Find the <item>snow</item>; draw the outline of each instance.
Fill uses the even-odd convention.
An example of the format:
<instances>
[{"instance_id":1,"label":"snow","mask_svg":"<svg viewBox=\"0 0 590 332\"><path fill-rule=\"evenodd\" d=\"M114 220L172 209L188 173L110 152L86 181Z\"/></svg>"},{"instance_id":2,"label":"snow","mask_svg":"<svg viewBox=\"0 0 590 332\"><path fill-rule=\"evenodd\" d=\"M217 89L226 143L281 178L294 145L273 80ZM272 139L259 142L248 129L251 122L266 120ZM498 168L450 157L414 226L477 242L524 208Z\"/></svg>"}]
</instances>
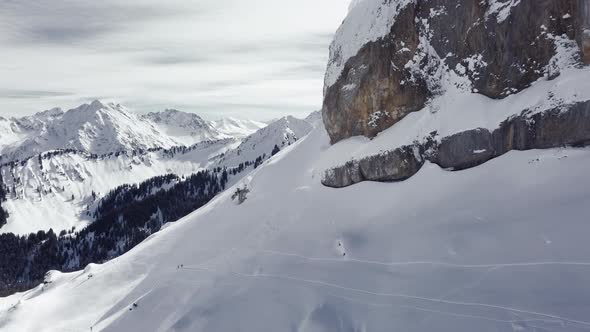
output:
<instances>
[{"instance_id":1,"label":"snow","mask_svg":"<svg viewBox=\"0 0 590 332\"><path fill-rule=\"evenodd\" d=\"M590 226L590 178L586 176L590 158L590 148L513 151L480 166L452 173L427 162L415 176L398 184L365 182L343 189L324 188L319 181L327 168L423 139L435 130L442 137L473 128L495 129L501 121L526 109L537 112L590 98L589 69L571 67L572 48L567 41L554 38L559 52L552 63L561 74L551 81L543 77L526 90L496 101L471 91L470 81L454 72L441 73L441 93L422 110L411 114L372 140L355 136L331 146L317 112L309 117L314 123L287 117L257 131L218 158L202 157L227 166L253 159L281 142L281 152L197 211L153 235L125 255L101 265L91 265L83 271L65 274L51 271L46 284L29 291L0 299L0 330L5 331L367 331L471 331L582 331L590 328L590 249L586 244ZM413 1L354 0L348 18L336 35L325 86L335 84L347 59L354 55L367 41L376 40L388 32L396 13ZM491 0L489 14L503 21L520 0ZM248 199L238 206L231 198L237 187L249 189ZM233 118L218 122L216 127L236 135ZM477 55L466 61L469 71L485 65ZM430 45L420 42L425 53ZM31 175L33 183L41 177ZM104 169L93 174L108 174Z\"/></svg>"},{"instance_id":2,"label":"snow","mask_svg":"<svg viewBox=\"0 0 590 332\"><path fill-rule=\"evenodd\" d=\"M520 4L521 0L489 0L489 6L486 12L486 19L489 19L489 16L495 16L498 23L502 23L504 21L510 16L512 9Z\"/></svg>"},{"instance_id":3,"label":"snow","mask_svg":"<svg viewBox=\"0 0 590 332\"><path fill-rule=\"evenodd\" d=\"M416 3L416 0L355 0L350 3L349 13L337 31L330 47L330 57L324 81L324 89L328 88L337 82L347 61L358 53L365 44L376 41L388 34L395 22L398 14L409 5ZM486 20L493 16L499 24L504 22L510 15L514 7L518 6L521 0L487 0L488 6L485 14ZM441 6L430 11L430 18L445 14L444 7ZM470 65L485 65L480 58L469 59ZM425 54L428 50L426 43L420 42L424 49L418 54ZM416 58L414 62L418 63L420 59Z\"/></svg>"},{"instance_id":4,"label":"snow","mask_svg":"<svg viewBox=\"0 0 590 332\"><path fill-rule=\"evenodd\" d=\"M208 123L195 114L182 112L168 109L162 112L153 112L142 116L142 119L152 121L157 128L167 135L173 137L184 145L189 146L202 141L226 138L219 133Z\"/></svg>"},{"instance_id":5,"label":"snow","mask_svg":"<svg viewBox=\"0 0 590 332\"><path fill-rule=\"evenodd\" d=\"M321 111L315 111L311 113L304 119L304 120L311 124L313 127L322 126L323 126L322 114Z\"/></svg>"},{"instance_id":6,"label":"snow","mask_svg":"<svg viewBox=\"0 0 590 332\"><path fill-rule=\"evenodd\" d=\"M0 299L0 328L4 331L89 331L181 331L390 331L392 326L401 331L491 331L522 330L581 331L590 327L587 314L590 303L590 256L586 236L590 230L590 179L585 176L590 159L590 149L562 149L511 152L476 168L452 173L427 163L417 175L402 183L364 183L340 190L323 187L319 182L329 142L325 129L317 126L308 136L279 153L236 186L247 185L251 193L241 206L231 202L232 188L216 198L205 207L154 235L130 252L106 264L91 266L91 271L51 275L52 283L42 288Z\"/></svg>"},{"instance_id":7,"label":"snow","mask_svg":"<svg viewBox=\"0 0 590 332\"><path fill-rule=\"evenodd\" d=\"M267 124L260 122L252 120L244 120L230 117L222 119L211 122L212 124L220 133L232 137L245 137L266 126Z\"/></svg>"},{"instance_id":8,"label":"snow","mask_svg":"<svg viewBox=\"0 0 590 332\"><path fill-rule=\"evenodd\" d=\"M325 77L325 89L333 85L339 78L346 63L351 57L355 56L362 47L368 42L375 41L388 34L395 21L398 13L408 5L415 2L415 0L397 0L393 1L375 0L356 0L351 3L348 15L336 33L333 41L330 47L330 59Z\"/></svg>"},{"instance_id":9,"label":"snow","mask_svg":"<svg viewBox=\"0 0 590 332\"><path fill-rule=\"evenodd\" d=\"M177 141L163 134L148 122L140 121L139 117L129 111L121 105L105 104L95 101L90 104L85 104L64 113L46 112L22 119L13 119L14 126L20 130L26 132L26 138L4 147L1 152L5 156L4 161L19 159L23 159L41 152L58 149L74 149L98 154L102 154L115 151L135 149L145 149L157 147L168 147L180 145Z\"/></svg>"},{"instance_id":10,"label":"snow","mask_svg":"<svg viewBox=\"0 0 590 332\"><path fill-rule=\"evenodd\" d=\"M205 121L197 115L193 113L188 113L170 109L162 112L155 112L146 114L141 118L151 121L163 132L185 145L189 146L207 140L215 140L229 138L243 138L266 126L266 124L258 121L229 118L212 121Z\"/></svg>"},{"instance_id":11,"label":"snow","mask_svg":"<svg viewBox=\"0 0 590 332\"><path fill-rule=\"evenodd\" d=\"M288 116L263 126L259 123L233 119L226 121L223 129L236 136L241 127L244 134L256 126L263 127L242 140L231 138L201 142L192 147L187 153L177 153L172 157L161 151L142 153L127 152L118 156L103 156L95 160L84 153L68 153L55 156L43 161L43 170L39 166L38 158L34 157L26 161L24 165L18 163L12 168L8 164L0 168L5 185L11 192L15 190L2 205L10 214L8 223L0 229L0 233L27 234L51 228L56 232L70 229L74 226L78 229L86 226L91 220L84 212L96 202L91 198L94 191L98 198L120 185L139 183L150 178L171 173L179 176L192 174L204 169L210 169L214 167L236 167L243 162L251 162L264 154L269 158L276 144L281 150L292 144L309 133L313 127L310 122ZM173 120L182 117L195 118L187 113L166 112ZM171 118L164 119L153 114L149 117L161 123L165 123ZM318 114L308 120L316 123ZM219 136L226 137L227 133Z\"/></svg>"},{"instance_id":12,"label":"snow","mask_svg":"<svg viewBox=\"0 0 590 332\"><path fill-rule=\"evenodd\" d=\"M7 145L13 144L23 139L23 135L17 130L13 129L11 121L4 118L0 117L0 151Z\"/></svg>"},{"instance_id":13,"label":"snow","mask_svg":"<svg viewBox=\"0 0 590 332\"><path fill-rule=\"evenodd\" d=\"M178 153L172 158L158 151L135 156L131 153L94 159L83 153L71 153L55 156L48 160L43 160L43 169L39 169L38 158L32 158L23 165L17 164L13 171L8 165L0 169L6 186L12 191L14 183L16 192L8 195L8 200L1 205L8 210L10 216L7 224L0 229L0 233L26 234L51 228L56 232L73 227L80 229L92 220L84 214L87 207L93 205L92 192L96 193L99 198L120 185L138 183L156 176L173 173L179 176L192 174L212 165L216 157L239 145L239 140L227 140L205 142L198 145L191 151L185 154ZM39 187L45 193L39 194Z\"/></svg>"},{"instance_id":14,"label":"snow","mask_svg":"<svg viewBox=\"0 0 590 332\"><path fill-rule=\"evenodd\" d=\"M326 159L325 168L341 165L350 160L378 154L417 141L421 142L433 132L437 131L439 139L462 131L478 128L497 129L501 122L512 116L528 109L535 113L577 102L590 100L590 85L586 83L590 73L589 67L579 68L571 67L572 62L568 60L571 48L564 52L558 51L554 63L562 67L560 76L552 80L541 78L529 88L500 100L495 100L476 93L470 93L471 85L464 78L452 72L448 73L442 82L444 93L430 101L428 105L420 111L411 113L393 126L383 131L371 140L365 137L352 137L327 148L326 153L331 157Z\"/></svg>"},{"instance_id":15,"label":"snow","mask_svg":"<svg viewBox=\"0 0 590 332\"><path fill-rule=\"evenodd\" d=\"M275 145L282 150L308 134L312 129L313 125L306 120L298 119L292 116L288 116L276 120L267 126L259 130L255 133L244 139L238 147L227 152L219 161L221 165L229 167L236 167L241 163L248 161L253 161L264 154L270 157Z\"/></svg>"},{"instance_id":16,"label":"snow","mask_svg":"<svg viewBox=\"0 0 590 332\"><path fill-rule=\"evenodd\" d=\"M19 159L23 159L42 152L59 149L73 149L98 154L127 150L157 148L167 148L184 145L189 146L203 141L230 138L243 138L266 126L265 123L254 121L229 118L216 121L204 121L195 114L171 110L146 114L141 116L130 111L122 105L110 103L104 104L96 100L89 104L85 104L64 113L61 109L57 108L19 119L0 119L0 152L3 156L3 162Z\"/></svg>"}]
</instances>

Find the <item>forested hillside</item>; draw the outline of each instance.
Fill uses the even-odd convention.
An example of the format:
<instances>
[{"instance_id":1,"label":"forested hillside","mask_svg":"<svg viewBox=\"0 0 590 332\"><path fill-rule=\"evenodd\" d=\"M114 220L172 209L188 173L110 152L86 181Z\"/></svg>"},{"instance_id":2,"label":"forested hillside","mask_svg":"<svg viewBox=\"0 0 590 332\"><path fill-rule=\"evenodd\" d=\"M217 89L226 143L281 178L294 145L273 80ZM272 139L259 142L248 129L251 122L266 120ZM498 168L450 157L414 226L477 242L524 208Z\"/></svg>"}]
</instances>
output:
<instances>
[{"instance_id":1,"label":"forested hillside","mask_svg":"<svg viewBox=\"0 0 590 332\"><path fill-rule=\"evenodd\" d=\"M164 223L178 220L205 204L218 193L224 189L228 180L228 173L225 169L217 168L212 171L204 170L184 179L172 174L153 178L138 185L126 185L116 188L103 199L94 213L95 221L86 228L78 232L66 231L56 234L52 229L47 232L42 231L26 236L18 236L11 233L0 235L0 294L4 295L33 287L43 281L45 273L51 270L73 271L81 269L90 263L100 263L118 256L128 251L150 235L158 231Z\"/></svg>"},{"instance_id":2,"label":"forested hillside","mask_svg":"<svg viewBox=\"0 0 590 332\"><path fill-rule=\"evenodd\" d=\"M124 254L152 234L160 230L163 224L179 220L207 203L225 188L231 178L261 165L270 155L265 153L254 160L241 163L234 168L217 167L210 170L204 170L186 177L170 174L154 177L137 185L122 185L108 193L96 204L96 208L86 211L95 221L80 231L73 229L56 234L52 229L22 236L11 233L0 234L0 296L32 288L44 281L45 274L52 269L66 272L79 270L91 263L101 263ZM275 154L279 149L275 146Z\"/></svg>"},{"instance_id":3,"label":"forested hillside","mask_svg":"<svg viewBox=\"0 0 590 332\"><path fill-rule=\"evenodd\" d=\"M6 199L6 191L1 173L0 174L0 227L2 227L6 222L8 217L8 213L2 208L2 204Z\"/></svg>"}]
</instances>

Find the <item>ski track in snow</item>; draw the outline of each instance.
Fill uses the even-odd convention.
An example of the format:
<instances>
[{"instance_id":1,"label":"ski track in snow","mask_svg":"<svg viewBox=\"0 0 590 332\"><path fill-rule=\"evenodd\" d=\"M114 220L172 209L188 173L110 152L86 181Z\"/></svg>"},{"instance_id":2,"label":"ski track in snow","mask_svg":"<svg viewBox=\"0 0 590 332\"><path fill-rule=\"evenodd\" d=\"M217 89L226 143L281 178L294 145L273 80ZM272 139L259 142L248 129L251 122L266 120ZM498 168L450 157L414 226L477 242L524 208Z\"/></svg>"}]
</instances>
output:
<instances>
[{"instance_id":1,"label":"ski track in snow","mask_svg":"<svg viewBox=\"0 0 590 332\"><path fill-rule=\"evenodd\" d=\"M469 284L451 290L446 294L438 298L433 298L397 293L386 293L357 288L348 287L320 280L297 278L285 275L279 275L259 273L246 273L234 271L227 271L231 275L247 278L262 279L270 279L299 282L360 293L380 297L389 297L423 301L432 303L462 306L480 307L507 311L517 316L516 313L545 317L550 319L527 319L521 318L513 320L503 320L482 316L456 313L404 305L395 305L399 307L445 315L465 318L480 319L503 323L526 323L531 322L554 323L561 323L566 322L581 325L590 330L590 322L582 321L547 313L536 312L518 308L485 303L456 301L445 299L462 290L475 287L483 282L489 273L501 268L522 267L551 266L590 266L590 262L562 261L547 261L491 264L458 264L445 262L429 261L385 262L347 258L343 259L310 257L302 255L271 250L261 250L247 249L261 254L294 257L310 261L345 263L355 263L385 266L396 266L429 265L465 269L489 269L481 277ZM218 273L218 271L202 265L187 265L179 270L202 271L213 273ZM232 248L226 252L207 259L203 263L210 262L235 252L237 248ZM386 306L394 306L391 304L380 304L360 302L340 295L331 294L331 296L358 302L365 305ZM174 278L174 281L194 282L184 278ZM529 325L536 328L544 329L546 328Z\"/></svg>"},{"instance_id":2,"label":"ski track in snow","mask_svg":"<svg viewBox=\"0 0 590 332\"><path fill-rule=\"evenodd\" d=\"M477 307L504 310L509 312L525 314L544 317L575 324L582 325L590 330L590 322L577 320L548 313L543 313L505 306L485 303L456 301L433 298L397 293L376 292L364 289L343 286L338 284L318 280L298 278L288 276L268 274L252 274L233 271L227 271L228 274L246 278L261 279L271 279L287 281L293 281L343 290L355 292L380 297L387 297L421 301L440 304L444 304L469 307ZM218 273L217 270L201 266L186 266L182 269L188 270L209 272L210 273Z\"/></svg>"},{"instance_id":3,"label":"ski track in snow","mask_svg":"<svg viewBox=\"0 0 590 332\"><path fill-rule=\"evenodd\" d=\"M564 322L562 320L554 319L523 319L505 320L482 316L476 315L464 314L431 309L405 305L394 305L387 303L376 303L360 301L353 298L340 295L332 294L328 294L329 296L347 301L358 304L376 307L391 307L396 306L402 308L406 308L421 311L438 314L463 318L480 319L488 321L513 324L514 323L520 323L537 322L548 323L561 324Z\"/></svg>"},{"instance_id":4,"label":"ski track in snow","mask_svg":"<svg viewBox=\"0 0 590 332\"><path fill-rule=\"evenodd\" d=\"M199 265L186 265L180 268L172 266L161 274L157 280L160 287L174 284L179 282L198 285L205 284L209 280L181 277L177 276L184 271L195 271L219 274L221 271L203 266L208 263L222 260L233 253L245 250L251 250L257 254L293 257L309 261L340 263L354 263L384 266L399 266L428 265L464 269L488 269L478 279L466 285L451 290L441 297L435 298L398 293L375 292L370 290L343 286L339 284L313 279L296 278L291 276L259 273L248 273L233 271L225 271L230 275L246 278L257 279L270 279L303 283L359 293L378 297L397 298L409 300L415 300L443 305L448 305L494 309L506 311L516 316L518 319L506 320L483 316L445 311L400 304L365 302L338 294L328 294L329 296L368 306L406 308L426 312L460 318L471 319L476 319L509 324L537 322L559 324L567 323L576 324L590 330L590 322L573 319L557 315L487 303L455 301L446 299L461 290L475 287L484 281L488 274L501 268L548 266L590 266L590 262L562 261L548 261L490 264L458 264L446 262L428 261L386 262L348 258L344 259L312 257L308 257L303 255L272 250L259 250L233 247L226 251L206 259ZM235 283L215 280L216 285L238 285ZM523 318L516 314L532 315L546 318ZM130 264L149 267L147 264L135 261ZM544 327L527 324L527 326L540 329L548 329ZM73 288L76 288L91 279L86 279ZM86 273L82 273L72 278L77 278ZM101 318L94 324L100 324ZM122 310L128 310L125 306Z\"/></svg>"},{"instance_id":5,"label":"ski track in snow","mask_svg":"<svg viewBox=\"0 0 590 332\"><path fill-rule=\"evenodd\" d=\"M259 250L260 253L298 258L311 261L338 262L342 263L349 262L375 265L386 266L397 266L420 265L430 265L457 268L466 268L485 269L494 268L517 267L550 266L548 265L580 266L590 266L590 262L560 261L549 261L527 262L511 263L489 264L459 264L446 262L428 261L389 262L384 262L349 258L343 259L309 257L298 254L267 250Z\"/></svg>"},{"instance_id":6,"label":"ski track in snow","mask_svg":"<svg viewBox=\"0 0 590 332\"><path fill-rule=\"evenodd\" d=\"M271 165L263 165L247 182L253 190L248 202L239 208L224 194L204 209L152 236L138 247L116 260L59 278L42 296L39 288L28 293L20 310L2 316L13 320L5 325L15 331L45 328L35 322L60 315L47 303L54 299L61 306L70 305L76 316L68 317L72 322L61 327L74 326L83 331L94 322L94 330L135 330L157 328L171 330L177 320L186 319L196 331L200 325L213 330L235 330L227 326L258 324L247 311L260 304L264 310L278 308L274 323L283 328L282 312L296 325L316 327L305 319L318 312L331 322L336 318L322 310L342 312L343 317L352 321L330 326L337 329L356 324L372 324L383 316L383 324L390 324L397 314L402 324L419 328L440 323L455 327L467 325L466 331L478 330L478 326L493 327L497 330L588 330L590 325L582 310L587 302L583 296L590 265L583 236L586 232L587 183L574 175L583 174L590 156L587 150L568 150L571 156L565 165L557 162L543 164L532 174L523 172L524 194L561 184L562 201L555 201L555 191L530 198L536 207L547 207L546 201L558 204L567 212L571 212L571 232L544 209L535 234L528 233L532 214L516 214L505 239L506 247L499 247L497 238L506 234L502 224L496 235L494 228L487 232L494 241L483 243L475 236L479 250L464 259L451 258L435 249L410 251L413 256L389 256L388 251L403 254L403 250L392 251L387 245L391 238L381 239L358 231L356 227L365 227L381 232L386 231L358 219L382 221L389 208L358 216L341 211L342 222L337 224L321 214L301 213L303 204L316 212L327 205L311 204L305 193L292 194L292 189L309 185L316 192L309 178L286 177L281 165L306 169L311 167L292 162L302 156L285 152ZM450 175L434 168L425 168L412 185L418 188L439 179L441 188L449 187L454 177L465 191L451 191L448 197L464 197L474 186L497 182L500 177L507 177L507 181L520 177L503 171L516 164L529 169L528 160L538 157L539 151L515 153L478 168ZM330 192L318 186L318 196L328 205L342 198L361 197L368 190L376 191L380 199L391 192L412 200L423 197L416 192L409 196L404 184L362 184L352 189ZM472 227L471 218L490 220L503 217L483 209L485 205L474 205L473 214L459 216L450 223L464 230L465 223ZM531 238L534 244L545 250L545 234L552 234L551 239L560 246L566 238L572 243L539 252L536 246L516 256L508 254L522 248L520 233ZM120 294L107 294L108 298L94 312L84 312L76 305L77 301L100 300L106 285L122 286ZM497 192L477 198L486 204L504 195L505 187L498 187ZM316 148L321 144L308 138L292 149ZM295 206L269 209L266 200L273 196L275 204L286 201ZM338 257L333 244L340 242L350 250L345 257ZM140 311L126 314L135 301L152 290L151 295L141 300ZM449 279L441 278L440 283L420 284L421 279L438 280L437 272L449 273ZM279 177L287 180L284 193L273 187ZM460 243L451 247L459 253L466 253L472 246ZM398 285L394 272L410 280L409 287ZM486 174L486 167L501 169L483 182L481 174ZM201 309L211 313L222 309L221 316L206 316L201 324ZM538 281L521 278L520 273L535 277L534 271L545 278ZM464 238L481 229L478 224L460 235ZM439 191L428 192L426 203L438 198ZM422 226L439 237L440 230L428 224ZM310 236L310 244L300 248L302 236ZM513 285L517 291L521 287L526 298L521 298L519 292L508 293ZM413 215L411 220L427 220L428 215ZM420 229L418 234L428 240L430 233ZM401 224L399 230L414 235L414 228L404 229ZM401 249L417 249L405 243L399 243ZM378 283L366 282L367 275L378 279ZM162 303L172 309L155 310ZM456 233L440 235L446 241ZM355 307L344 300L370 307ZM560 307L562 301L576 307ZM505 209L510 212L514 206L506 203ZM533 293L536 289L547 290L539 295ZM40 294L40 301L27 301ZM371 201L370 207L384 203ZM411 211L402 210L398 212L403 216ZM313 234L302 227L313 227ZM179 301L178 294L188 297ZM439 227L448 227L442 220ZM95 276L87 280L89 272ZM561 287L566 291L562 299ZM570 301L565 294L573 294Z\"/></svg>"}]
</instances>

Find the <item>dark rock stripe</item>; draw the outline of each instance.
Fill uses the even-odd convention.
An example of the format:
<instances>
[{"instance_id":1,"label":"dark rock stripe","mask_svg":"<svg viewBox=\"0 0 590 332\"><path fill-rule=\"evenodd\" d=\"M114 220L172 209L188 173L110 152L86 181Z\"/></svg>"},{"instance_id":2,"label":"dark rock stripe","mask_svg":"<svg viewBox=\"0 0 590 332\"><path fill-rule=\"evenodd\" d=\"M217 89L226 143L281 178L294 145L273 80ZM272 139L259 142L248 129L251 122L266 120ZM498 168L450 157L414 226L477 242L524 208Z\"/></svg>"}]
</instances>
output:
<instances>
[{"instance_id":1,"label":"dark rock stripe","mask_svg":"<svg viewBox=\"0 0 590 332\"><path fill-rule=\"evenodd\" d=\"M409 178L418 172L426 160L436 164L445 169L461 170L477 166L513 150L547 149L563 146L590 146L590 101L586 101L559 107L539 113L532 114L528 110L501 123L499 127L492 132L483 128L472 129L443 138L440 142L435 142L431 136L423 143L403 146L380 154L367 157L357 161L351 161L342 166L327 170L322 182L325 186L336 188L346 187L364 181L376 181L383 182L402 181Z\"/></svg>"}]
</instances>

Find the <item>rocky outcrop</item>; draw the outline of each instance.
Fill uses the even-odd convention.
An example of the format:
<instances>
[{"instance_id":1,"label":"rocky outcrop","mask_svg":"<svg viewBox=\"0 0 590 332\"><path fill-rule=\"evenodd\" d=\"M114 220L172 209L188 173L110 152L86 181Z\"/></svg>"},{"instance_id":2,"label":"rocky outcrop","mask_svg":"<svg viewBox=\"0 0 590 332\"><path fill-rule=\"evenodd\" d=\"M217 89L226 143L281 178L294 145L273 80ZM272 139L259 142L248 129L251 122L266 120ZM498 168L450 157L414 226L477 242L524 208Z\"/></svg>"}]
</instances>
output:
<instances>
[{"instance_id":1,"label":"rocky outcrop","mask_svg":"<svg viewBox=\"0 0 590 332\"><path fill-rule=\"evenodd\" d=\"M363 5L353 8L331 47L331 54L324 95L323 120L333 143L352 136L361 135L371 137L396 123L409 113L422 109L431 97L442 92L441 79L449 70L468 79L471 90L495 99L503 98L528 87L533 82L546 75L551 78L559 73L555 69L556 43L570 40L579 47L578 58L590 64L590 5L588 0L456 0L411 0L397 1L365 0ZM354 11L367 10L367 6L373 6L374 15L391 15L388 21L370 21L356 29L345 29L354 23ZM351 39L365 34L368 40L358 51L347 58L345 52ZM384 34L375 38L376 24L391 24ZM345 32L354 36L345 36Z\"/></svg>"},{"instance_id":2,"label":"rocky outcrop","mask_svg":"<svg viewBox=\"0 0 590 332\"><path fill-rule=\"evenodd\" d=\"M430 137L424 142L398 148L390 151L349 162L342 166L327 170L322 183L328 187L340 188L364 181L373 181L388 182L405 180L418 172L426 160L450 170L461 170L479 165L513 150L543 149L564 146L590 146L590 101L586 101L559 107L544 112L531 114L531 111L524 111L521 115L512 117L502 122L498 128L491 132L487 129L479 128L458 133L437 141Z\"/></svg>"},{"instance_id":3,"label":"rocky outcrop","mask_svg":"<svg viewBox=\"0 0 590 332\"><path fill-rule=\"evenodd\" d=\"M581 18L580 16L581 21L582 31L580 38L580 43L582 48L583 60L585 64L590 64L590 1L586 0L581 0L580 8L581 6Z\"/></svg>"},{"instance_id":4,"label":"rocky outcrop","mask_svg":"<svg viewBox=\"0 0 590 332\"><path fill-rule=\"evenodd\" d=\"M409 113L420 110L430 95L425 77L417 76L412 80L407 70L400 70L405 63L411 62L420 45L418 28L414 22L416 11L415 6L409 6L402 10L392 29L393 33L376 42L366 44L359 52L346 63L343 73L337 83L327 88L325 92L323 108L323 118L333 143L345 138L356 135L364 135L372 137L384 129L392 125Z\"/></svg>"}]
</instances>

